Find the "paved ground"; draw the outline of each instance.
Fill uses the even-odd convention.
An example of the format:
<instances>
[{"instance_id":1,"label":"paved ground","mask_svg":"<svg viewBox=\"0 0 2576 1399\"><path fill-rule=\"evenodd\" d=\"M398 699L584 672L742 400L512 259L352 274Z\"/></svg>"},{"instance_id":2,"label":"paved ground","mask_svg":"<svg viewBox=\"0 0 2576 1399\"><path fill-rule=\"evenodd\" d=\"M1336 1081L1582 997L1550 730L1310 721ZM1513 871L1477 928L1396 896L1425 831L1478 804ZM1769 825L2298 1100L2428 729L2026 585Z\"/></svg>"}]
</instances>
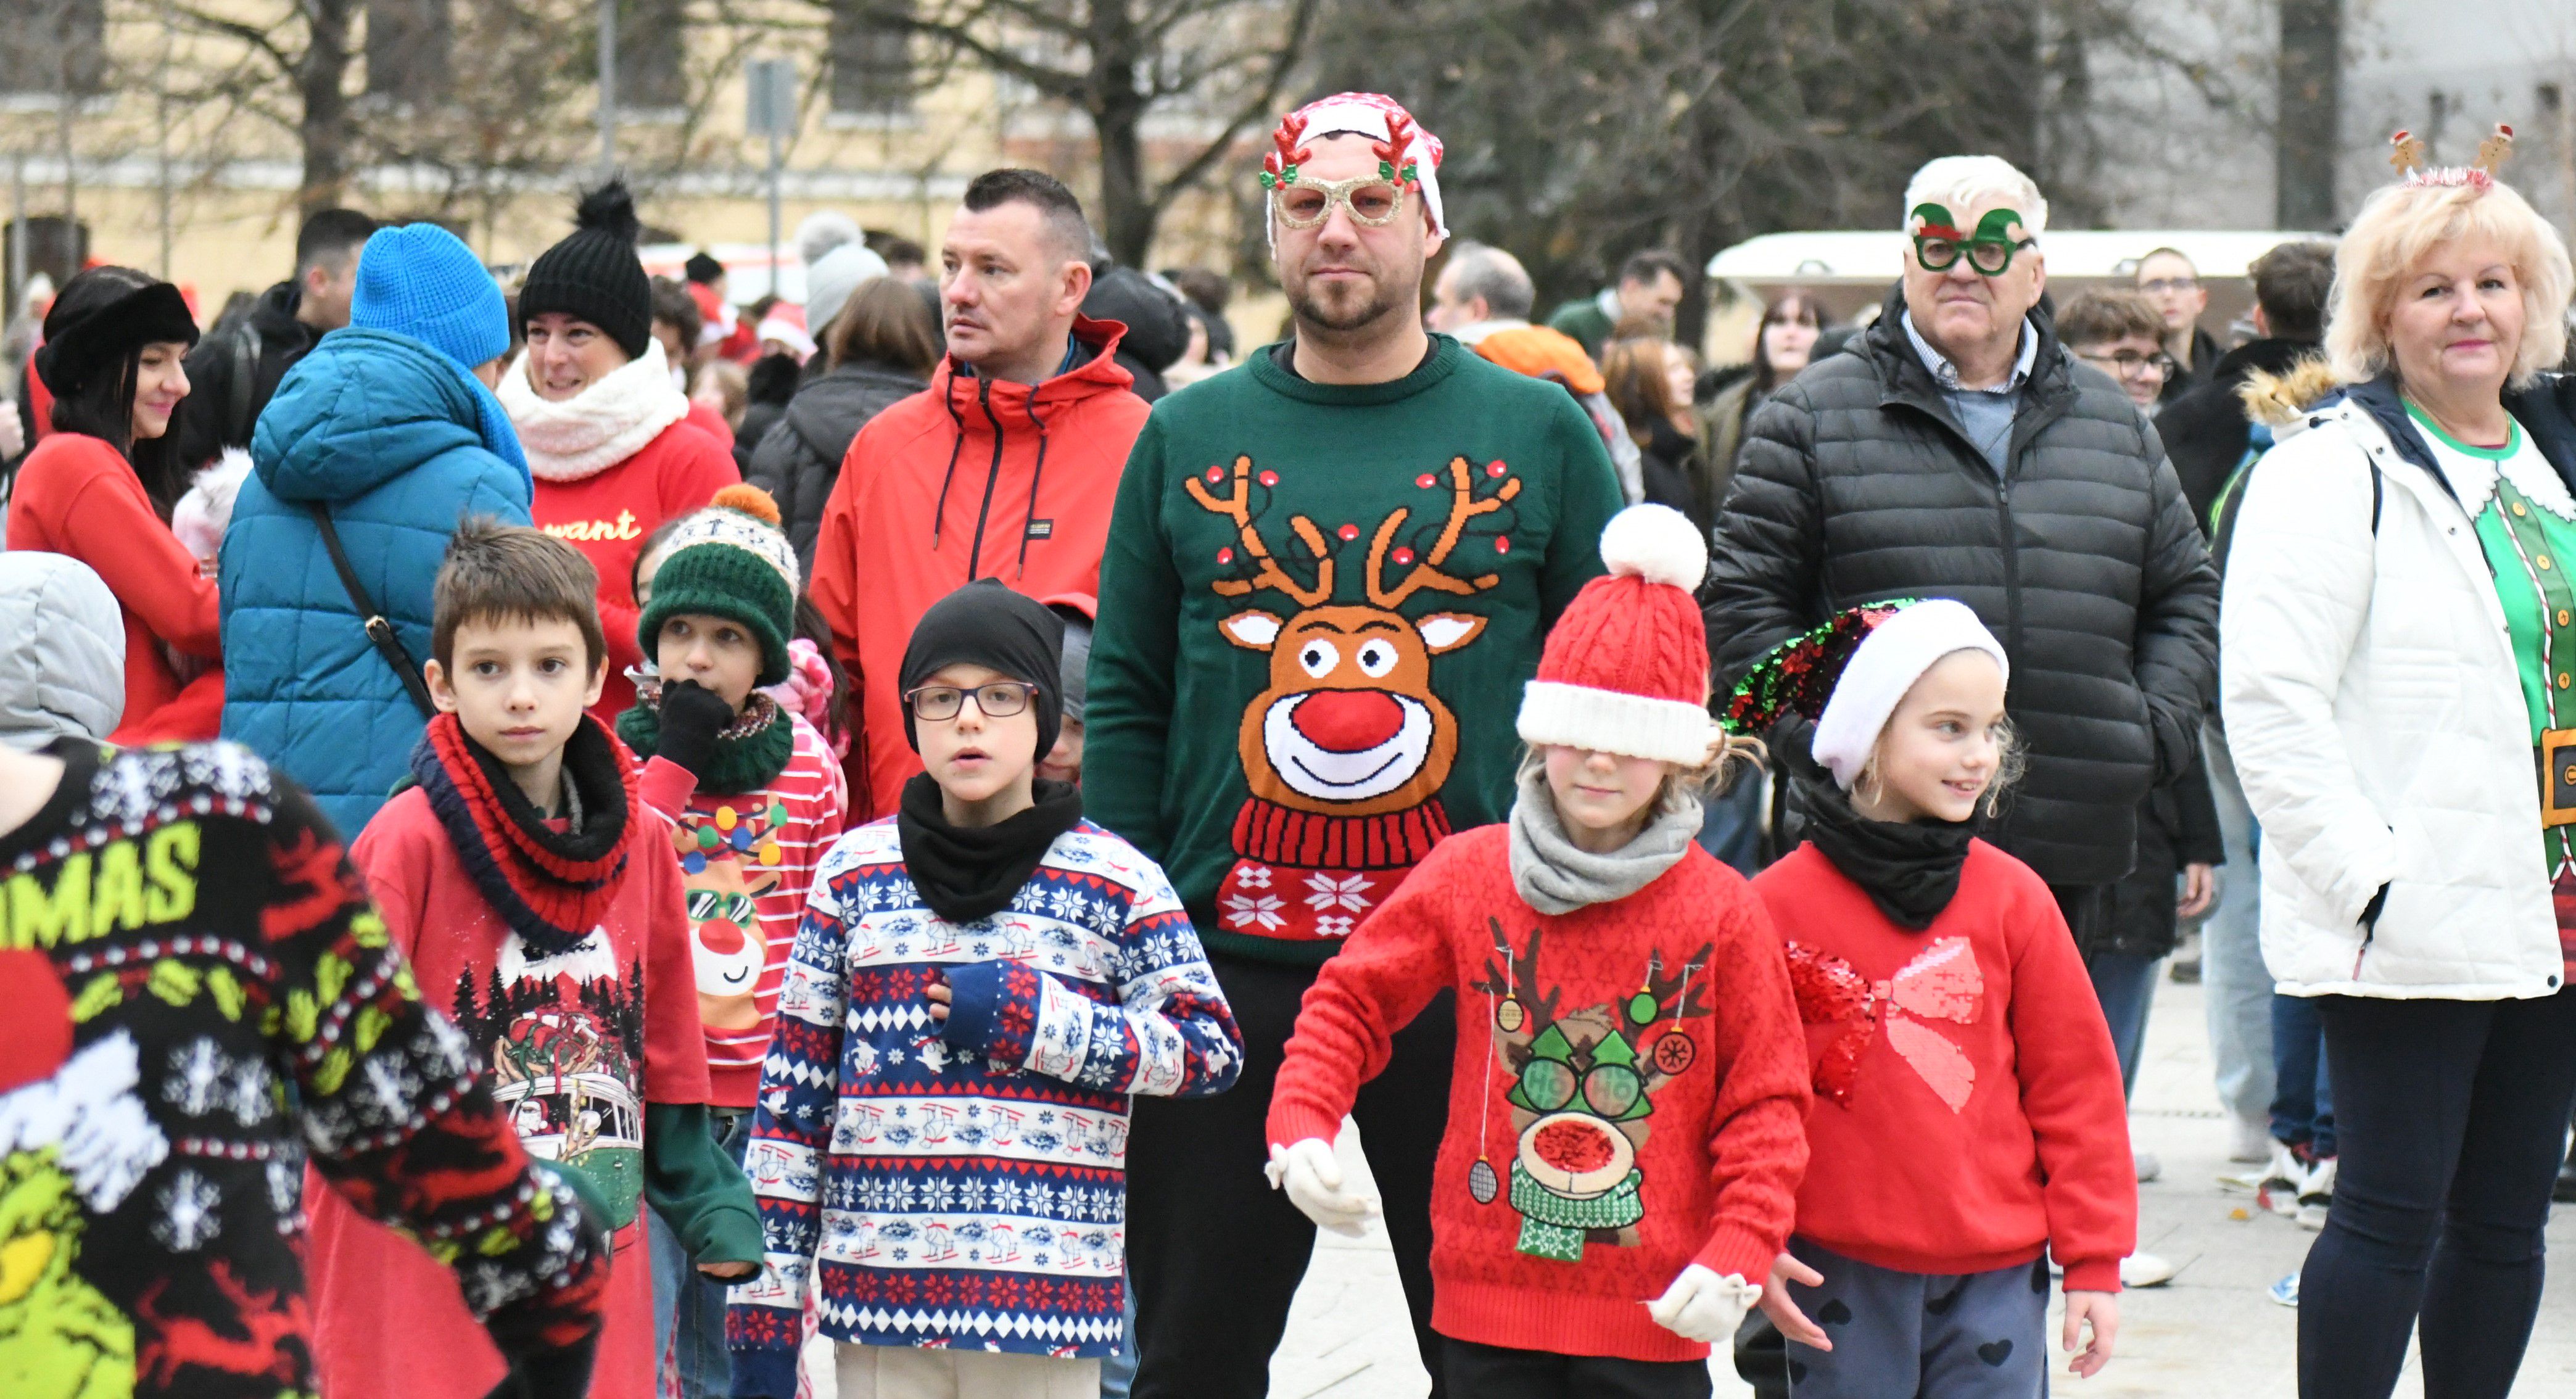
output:
<instances>
[{"instance_id":1,"label":"paved ground","mask_svg":"<svg viewBox=\"0 0 2576 1399\"><path fill-rule=\"evenodd\" d=\"M2226 1397L2230 1399L2289 1399L2294 1395L2295 1313L2267 1301L2263 1290L2297 1266L2313 1236L2217 1188L2215 1176L2238 1169L2225 1162L2226 1132L2211 1093L2200 989L2164 981L2159 985L2132 1122L2135 1143L2161 1156L2164 1177L2141 1188L2143 1245L2182 1266L2171 1286L2126 1294L2119 1357L2093 1382L2060 1379L2061 1395ZM1390 1259L1379 1242L1323 1237L1273 1368L1273 1399L1415 1399L1426 1392ZM2576 1264L2565 1264L2554 1276L2514 1399L2560 1399L2576 1395ZM2562 1211L2549 1232L2558 1260L2576 1259L2576 1210ZM1718 1399L1738 1399L1750 1393L1722 1363L1715 1379ZM2398 1391L2402 1399L2421 1399L2420 1381L2411 1372Z\"/></svg>"}]
</instances>

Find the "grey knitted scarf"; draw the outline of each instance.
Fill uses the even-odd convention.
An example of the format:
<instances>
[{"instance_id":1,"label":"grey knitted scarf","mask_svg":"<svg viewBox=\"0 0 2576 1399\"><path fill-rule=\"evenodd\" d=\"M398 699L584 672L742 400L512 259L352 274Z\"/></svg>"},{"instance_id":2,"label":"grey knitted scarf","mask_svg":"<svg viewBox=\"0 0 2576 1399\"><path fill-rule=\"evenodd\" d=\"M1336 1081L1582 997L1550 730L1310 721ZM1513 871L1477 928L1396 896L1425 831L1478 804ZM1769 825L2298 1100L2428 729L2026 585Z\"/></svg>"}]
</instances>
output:
<instances>
[{"instance_id":1,"label":"grey knitted scarf","mask_svg":"<svg viewBox=\"0 0 2576 1399\"><path fill-rule=\"evenodd\" d=\"M1523 763L1510 817L1509 854L1514 885L1523 900L1542 913L1560 917L1592 904L1612 902L1637 892L1681 861L1702 826L1702 804L1696 796L1672 788L1639 834L1620 850L1598 855L1578 848L1566 833L1548 787L1543 765L1535 760Z\"/></svg>"}]
</instances>

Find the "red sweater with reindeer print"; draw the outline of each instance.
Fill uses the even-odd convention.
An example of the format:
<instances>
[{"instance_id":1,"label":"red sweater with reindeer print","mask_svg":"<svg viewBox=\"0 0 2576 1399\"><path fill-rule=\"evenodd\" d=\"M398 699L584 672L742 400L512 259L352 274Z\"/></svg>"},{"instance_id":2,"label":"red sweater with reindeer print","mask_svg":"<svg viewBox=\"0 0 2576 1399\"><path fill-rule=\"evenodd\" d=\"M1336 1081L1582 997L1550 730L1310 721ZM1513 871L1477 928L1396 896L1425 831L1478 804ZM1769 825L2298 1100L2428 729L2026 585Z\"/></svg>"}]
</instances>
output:
<instances>
[{"instance_id":1,"label":"red sweater with reindeer print","mask_svg":"<svg viewBox=\"0 0 2576 1399\"><path fill-rule=\"evenodd\" d=\"M1628 898L1550 917L1523 902L1511 881L1508 827L1497 823L1445 839L1325 966L1305 997L1269 1109L1268 1140L1333 1139L1360 1085L1385 1068L1394 1036L1443 988L1456 992L1459 1028L1447 1121L1432 1192L1434 1329L1470 1343L1647 1361L1701 1361L1710 1351L1653 1323L1645 1308L1690 1263L1759 1283L1785 1242L1807 1149L1798 1125L1809 1098L1801 1040L1776 933L1742 878L1694 845L1674 867Z\"/></svg>"},{"instance_id":2,"label":"red sweater with reindeer print","mask_svg":"<svg viewBox=\"0 0 2576 1399\"><path fill-rule=\"evenodd\" d=\"M1841 1255L1895 1271L1945 1275L1994 1270L2054 1252L2069 1290L2118 1291L2118 1262L2135 1247L2136 1191L2118 1063L2089 979L2049 888L2026 865L1983 841L1971 842L1952 901L1922 932L1900 928L1810 842L1752 881L1787 948L1790 974L1811 1052L1814 1098L1806 1129L1812 1162L1797 1200L1797 1234Z\"/></svg>"}]
</instances>

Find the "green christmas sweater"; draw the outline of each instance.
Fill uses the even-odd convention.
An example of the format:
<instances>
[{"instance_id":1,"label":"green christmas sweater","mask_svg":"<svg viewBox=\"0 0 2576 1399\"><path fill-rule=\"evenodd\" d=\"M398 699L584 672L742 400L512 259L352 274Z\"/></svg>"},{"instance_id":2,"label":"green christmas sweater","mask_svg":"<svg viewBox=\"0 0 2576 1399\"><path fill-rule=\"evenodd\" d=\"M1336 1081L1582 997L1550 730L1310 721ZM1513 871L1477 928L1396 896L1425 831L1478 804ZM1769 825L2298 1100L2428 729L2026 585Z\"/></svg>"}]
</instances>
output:
<instances>
[{"instance_id":1,"label":"green christmas sweater","mask_svg":"<svg viewBox=\"0 0 2576 1399\"><path fill-rule=\"evenodd\" d=\"M1598 538L1623 501L1602 439L1564 388L1491 365L1443 335L1427 359L1403 379L1364 386L1312 384L1280 364L1272 350L1157 402L1122 475L1105 557L1088 682L1085 795L1088 813L1163 865L1211 951L1320 964L1448 831L1498 821L1509 809L1520 748L1514 721L1549 625L1600 566Z\"/></svg>"}]
</instances>

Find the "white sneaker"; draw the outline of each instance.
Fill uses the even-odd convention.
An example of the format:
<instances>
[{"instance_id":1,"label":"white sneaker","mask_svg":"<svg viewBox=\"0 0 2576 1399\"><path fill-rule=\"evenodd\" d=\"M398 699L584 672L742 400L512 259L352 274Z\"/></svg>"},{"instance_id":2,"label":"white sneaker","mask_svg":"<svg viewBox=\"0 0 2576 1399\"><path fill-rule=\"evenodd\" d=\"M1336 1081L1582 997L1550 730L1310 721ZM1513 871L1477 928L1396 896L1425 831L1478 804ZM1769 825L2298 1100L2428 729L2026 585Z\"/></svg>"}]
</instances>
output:
<instances>
[{"instance_id":1,"label":"white sneaker","mask_svg":"<svg viewBox=\"0 0 2576 1399\"><path fill-rule=\"evenodd\" d=\"M2325 1226L2337 1174L2337 1159L2326 1158L2315 1163L2299 1189L2294 1219L2303 1228L2318 1232Z\"/></svg>"},{"instance_id":2,"label":"white sneaker","mask_svg":"<svg viewBox=\"0 0 2576 1399\"><path fill-rule=\"evenodd\" d=\"M2161 1174L2160 1160L2154 1153L2146 1151L2133 1152L2133 1164L2137 1183L2147 1183L2157 1180Z\"/></svg>"},{"instance_id":3,"label":"white sneaker","mask_svg":"<svg viewBox=\"0 0 2576 1399\"><path fill-rule=\"evenodd\" d=\"M2120 1262L2120 1278L2124 1288L2135 1289L2161 1286L2169 1282L2178 1272L2177 1266L2158 1255L2141 1252L2129 1255Z\"/></svg>"},{"instance_id":4,"label":"white sneaker","mask_svg":"<svg viewBox=\"0 0 2576 1399\"><path fill-rule=\"evenodd\" d=\"M2276 1304L2293 1309L2299 1307L2301 1274L2295 1271L2286 1275L2266 1290L2267 1297Z\"/></svg>"},{"instance_id":5,"label":"white sneaker","mask_svg":"<svg viewBox=\"0 0 2576 1399\"><path fill-rule=\"evenodd\" d=\"M2288 1145L2277 1141L2272 1142L2269 1160L2262 1168L2217 1178L2222 1187L2253 1193L2262 1207L2284 1215L2295 1214L2297 1198L2307 1179L2309 1168Z\"/></svg>"},{"instance_id":6,"label":"white sneaker","mask_svg":"<svg viewBox=\"0 0 2576 1399\"><path fill-rule=\"evenodd\" d=\"M2230 1148L2228 1158L2232 1163L2259 1164L2267 1162L2275 1142L2271 1136L2266 1120L2231 1117Z\"/></svg>"}]
</instances>

